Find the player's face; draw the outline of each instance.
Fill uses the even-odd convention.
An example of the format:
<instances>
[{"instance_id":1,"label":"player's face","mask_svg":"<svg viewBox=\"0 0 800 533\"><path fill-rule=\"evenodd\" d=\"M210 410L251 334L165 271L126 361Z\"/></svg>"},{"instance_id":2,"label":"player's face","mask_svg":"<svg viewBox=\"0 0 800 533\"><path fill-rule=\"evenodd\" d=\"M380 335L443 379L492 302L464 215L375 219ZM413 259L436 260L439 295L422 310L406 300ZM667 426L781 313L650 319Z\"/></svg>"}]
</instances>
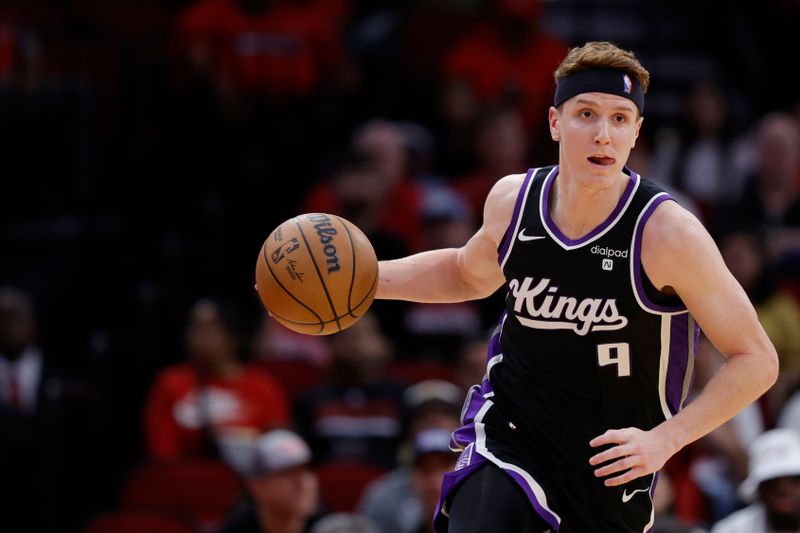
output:
<instances>
[{"instance_id":1,"label":"player's face","mask_svg":"<svg viewBox=\"0 0 800 533\"><path fill-rule=\"evenodd\" d=\"M629 99L605 93L593 92L580 94L568 100L561 106L561 110L551 107L549 115L550 128L553 139L559 142L559 162L561 166L560 174L566 174L592 188L602 188L610 186L618 179L638 136L642 121L638 115L636 105Z\"/></svg>"},{"instance_id":2,"label":"player's face","mask_svg":"<svg viewBox=\"0 0 800 533\"><path fill-rule=\"evenodd\" d=\"M797 530L800 525L800 476L786 476L766 481L761 483L758 490L760 498L766 510L772 526L783 531Z\"/></svg>"},{"instance_id":3,"label":"player's face","mask_svg":"<svg viewBox=\"0 0 800 533\"><path fill-rule=\"evenodd\" d=\"M311 515L315 510L318 504L319 492L318 479L315 473L307 466L298 466L249 480L249 488L258 506L264 509L269 509L284 514L289 514L306 517Z\"/></svg>"}]
</instances>

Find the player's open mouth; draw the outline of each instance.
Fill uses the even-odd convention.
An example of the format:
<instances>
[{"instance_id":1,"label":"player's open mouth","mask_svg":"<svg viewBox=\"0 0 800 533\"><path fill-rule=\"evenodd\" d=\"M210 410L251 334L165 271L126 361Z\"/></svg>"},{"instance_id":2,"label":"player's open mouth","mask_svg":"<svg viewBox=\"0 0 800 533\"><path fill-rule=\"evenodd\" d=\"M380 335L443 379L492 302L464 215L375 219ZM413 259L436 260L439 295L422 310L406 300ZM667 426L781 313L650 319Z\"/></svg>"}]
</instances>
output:
<instances>
[{"instance_id":1,"label":"player's open mouth","mask_svg":"<svg viewBox=\"0 0 800 533\"><path fill-rule=\"evenodd\" d=\"M602 156L591 156L587 158L590 162L598 165L605 166L609 166L615 164L615 159L610 157Z\"/></svg>"}]
</instances>

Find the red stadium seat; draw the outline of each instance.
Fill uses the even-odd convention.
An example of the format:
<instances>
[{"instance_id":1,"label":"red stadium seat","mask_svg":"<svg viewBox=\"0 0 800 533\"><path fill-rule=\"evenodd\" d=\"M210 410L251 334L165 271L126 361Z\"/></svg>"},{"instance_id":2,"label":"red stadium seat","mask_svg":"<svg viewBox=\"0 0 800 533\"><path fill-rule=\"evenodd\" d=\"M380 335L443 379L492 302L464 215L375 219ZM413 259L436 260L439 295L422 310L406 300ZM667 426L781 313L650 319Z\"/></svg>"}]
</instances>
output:
<instances>
[{"instance_id":1,"label":"red stadium seat","mask_svg":"<svg viewBox=\"0 0 800 533\"><path fill-rule=\"evenodd\" d=\"M121 507L128 510L143 510L163 512L191 519L205 529L219 524L235 503L241 492L242 486L236 474L220 462L209 460L193 460L171 463L148 463L138 468L129 478L123 488Z\"/></svg>"},{"instance_id":2,"label":"red stadium seat","mask_svg":"<svg viewBox=\"0 0 800 533\"><path fill-rule=\"evenodd\" d=\"M111 512L94 518L80 533L198 533L198 529L185 520L156 512L148 511L134 511L129 510Z\"/></svg>"},{"instance_id":3,"label":"red stadium seat","mask_svg":"<svg viewBox=\"0 0 800 533\"><path fill-rule=\"evenodd\" d=\"M378 477L386 473L386 469L373 465L357 463L331 463L317 468L317 473L319 480L321 497L326 506L333 512L353 512L366 485Z\"/></svg>"}]
</instances>

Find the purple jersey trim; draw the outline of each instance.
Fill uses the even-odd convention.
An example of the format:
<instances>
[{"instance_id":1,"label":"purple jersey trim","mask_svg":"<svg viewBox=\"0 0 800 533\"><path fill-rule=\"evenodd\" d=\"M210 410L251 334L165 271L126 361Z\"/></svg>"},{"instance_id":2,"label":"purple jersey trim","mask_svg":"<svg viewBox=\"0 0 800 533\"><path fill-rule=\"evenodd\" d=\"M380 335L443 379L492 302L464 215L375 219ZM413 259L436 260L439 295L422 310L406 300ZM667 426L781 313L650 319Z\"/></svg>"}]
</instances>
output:
<instances>
[{"instance_id":1,"label":"purple jersey trim","mask_svg":"<svg viewBox=\"0 0 800 533\"><path fill-rule=\"evenodd\" d=\"M559 167L555 166L555 172L548 175L542 189L540 204L540 215L543 223L556 240L560 242L563 246L572 247L583 245L594 239L607 230L618 220L622 213L629 204L633 194L640 180L639 175L628 169L624 169L629 175L629 181L623 193L611 214L599 225L590 232L579 239L574 240L569 238L562 233L550 216L549 212L550 198L550 192L558 174Z\"/></svg>"},{"instance_id":2,"label":"purple jersey trim","mask_svg":"<svg viewBox=\"0 0 800 533\"><path fill-rule=\"evenodd\" d=\"M512 216L501 243L498 253L498 264L502 265L509 251L515 236L522 207L527 197L530 183L534 175L538 168L529 169L517 195L515 206Z\"/></svg>"},{"instance_id":3,"label":"purple jersey trim","mask_svg":"<svg viewBox=\"0 0 800 533\"><path fill-rule=\"evenodd\" d=\"M637 298L645 309L651 311L659 313L673 313L686 311L686 306L662 306L650 300L644 288L642 277L641 252L643 231L647 222L657 207L663 202L668 200L675 201L668 193L661 193L653 198L641 214L635 228L632 247L632 259L630 264L634 281L634 290Z\"/></svg>"},{"instance_id":4,"label":"purple jersey trim","mask_svg":"<svg viewBox=\"0 0 800 533\"><path fill-rule=\"evenodd\" d=\"M665 387L667 404L673 416L681 409L684 398L687 374L690 370L690 363L689 359L695 357L696 345L695 339L699 331L693 318L687 312L670 317L670 340L668 367ZM692 331L688 330L691 326Z\"/></svg>"}]
</instances>

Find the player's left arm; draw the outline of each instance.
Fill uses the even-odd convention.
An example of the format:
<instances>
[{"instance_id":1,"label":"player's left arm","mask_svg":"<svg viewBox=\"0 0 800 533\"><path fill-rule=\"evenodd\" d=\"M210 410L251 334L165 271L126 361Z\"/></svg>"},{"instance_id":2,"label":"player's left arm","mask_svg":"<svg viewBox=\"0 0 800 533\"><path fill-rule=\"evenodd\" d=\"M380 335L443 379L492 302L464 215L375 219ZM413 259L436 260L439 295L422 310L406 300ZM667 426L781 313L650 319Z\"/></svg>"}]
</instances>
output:
<instances>
[{"instance_id":1,"label":"player's left arm","mask_svg":"<svg viewBox=\"0 0 800 533\"><path fill-rule=\"evenodd\" d=\"M755 310L743 289L728 270L713 240L700 222L691 214L672 201L662 202L643 229L642 262L647 275L657 288L675 291L681 298L709 340L728 360L707 384L701 393L679 413L648 431L635 428L612 429L592 440L590 446L616 445L590 458L591 465L604 465L594 470L597 477L607 477L606 486L617 486L659 470L672 455L688 444L707 434L727 421L769 389L778 377L778 360L776 351L757 318Z\"/></svg>"}]
</instances>

